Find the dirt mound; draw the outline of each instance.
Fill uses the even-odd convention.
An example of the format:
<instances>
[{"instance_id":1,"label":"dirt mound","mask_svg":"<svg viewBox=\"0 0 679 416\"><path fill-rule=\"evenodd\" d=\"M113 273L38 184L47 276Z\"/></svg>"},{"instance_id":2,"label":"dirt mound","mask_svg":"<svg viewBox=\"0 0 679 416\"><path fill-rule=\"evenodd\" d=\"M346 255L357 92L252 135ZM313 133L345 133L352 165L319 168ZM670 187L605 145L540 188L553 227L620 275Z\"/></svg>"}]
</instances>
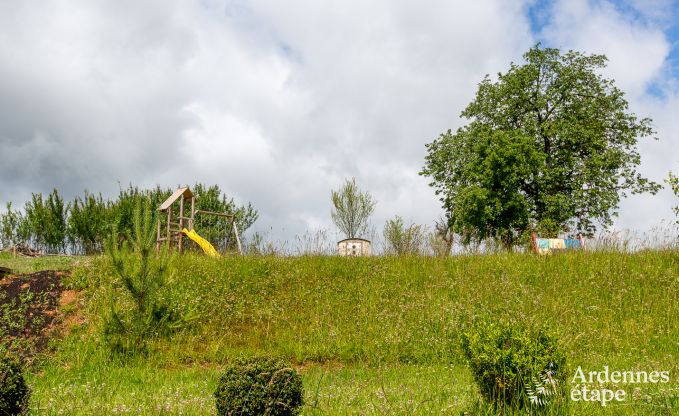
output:
<instances>
[{"instance_id":1,"label":"dirt mound","mask_svg":"<svg viewBox=\"0 0 679 416\"><path fill-rule=\"evenodd\" d=\"M69 275L69 271L57 271L47 270L29 274L7 276L0 281L0 343L28 355L46 348L48 338L54 327L61 318L59 308L76 300L75 292L65 290L61 280Z\"/></svg>"}]
</instances>

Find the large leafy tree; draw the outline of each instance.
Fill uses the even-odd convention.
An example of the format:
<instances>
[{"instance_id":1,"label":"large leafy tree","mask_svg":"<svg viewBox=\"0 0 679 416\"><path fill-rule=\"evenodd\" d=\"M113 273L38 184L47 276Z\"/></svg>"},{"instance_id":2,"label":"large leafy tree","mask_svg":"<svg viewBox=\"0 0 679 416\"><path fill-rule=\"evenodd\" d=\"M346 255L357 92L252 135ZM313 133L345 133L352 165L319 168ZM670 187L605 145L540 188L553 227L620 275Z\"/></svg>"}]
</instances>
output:
<instances>
[{"instance_id":1,"label":"large leafy tree","mask_svg":"<svg viewBox=\"0 0 679 416\"><path fill-rule=\"evenodd\" d=\"M509 248L528 232L535 231L552 236L561 232L593 234L599 226L608 227L617 211L620 199L630 193L657 192L659 185L644 178L636 171L641 158L636 148L638 139L655 135L649 118L640 119L629 111L623 92L599 73L606 63L604 55L587 55L572 51L563 54L558 50L537 45L524 54L524 65L511 64L509 70L494 81L487 76L479 85L475 98L461 114L469 122L454 133L450 129L427 146L428 152L422 174L430 177L447 213L449 224L454 230L469 239L495 238Z\"/></svg>"}]
</instances>

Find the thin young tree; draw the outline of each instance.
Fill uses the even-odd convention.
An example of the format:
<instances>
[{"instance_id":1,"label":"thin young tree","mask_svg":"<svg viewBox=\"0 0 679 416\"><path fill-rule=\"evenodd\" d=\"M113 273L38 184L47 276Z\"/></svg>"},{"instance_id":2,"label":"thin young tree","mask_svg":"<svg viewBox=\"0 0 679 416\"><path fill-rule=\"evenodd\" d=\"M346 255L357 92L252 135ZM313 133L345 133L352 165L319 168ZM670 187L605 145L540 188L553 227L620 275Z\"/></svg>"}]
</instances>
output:
<instances>
[{"instance_id":1,"label":"thin young tree","mask_svg":"<svg viewBox=\"0 0 679 416\"><path fill-rule=\"evenodd\" d=\"M374 212L376 202L368 192L361 191L356 183L355 178L350 180L346 180L344 185L337 190L331 192L331 198L333 206L331 213L332 220L340 230L345 234L347 238L355 238L360 236L367 232L369 216Z\"/></svg>"},{"instance_id":2,"label":"thin young tree","mask_svg":"<svg viewBox=\"0 0 679 416\"><path fill-rule=\"evenodd\" d=\"M115 229L106 244L106 251L111 261L116 278L112 283L117 292L132 301L133 307L126 307L126 302L112 297L111 310L103 329L104 339L113 352L127 354L145 351L147 341L154 336L166 334L180 327L182 323L181 318L162 294L169 271L170 257L164 249L159 256L154 255L155 237L155 223L154 212L147 200L144 204L142 197L136 197L132 220L133 232L121 241Z\"/></svg>"}]
</instances>

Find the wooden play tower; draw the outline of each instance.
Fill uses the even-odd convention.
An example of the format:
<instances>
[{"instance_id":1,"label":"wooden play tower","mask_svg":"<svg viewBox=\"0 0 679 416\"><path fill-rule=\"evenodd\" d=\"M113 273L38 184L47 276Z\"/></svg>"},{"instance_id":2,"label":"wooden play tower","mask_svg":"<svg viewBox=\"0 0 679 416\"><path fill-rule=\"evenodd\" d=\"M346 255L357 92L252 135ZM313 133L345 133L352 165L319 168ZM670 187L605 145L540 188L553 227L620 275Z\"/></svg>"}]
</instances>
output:
<instances>
[{"instance_id":1,"label":"wooden play tower","mask_svg":"<svg viewBox=\"0 0 679 416\"><path fill-rule=\"evenodd\" d=\"M235 215L231 214L200 210L195 210L196 200L194 195L188 187L178 189L167 199L160 205L158 209L156 250L159 251L162 243L167 242L170 247L175 247L180 253L184 250L183 243L185 235L195 241L207 252L204 245L206 243L214 250L210 243L198 236L194 229L195 222L197 215L208 215L224 217L228 219L229 223L229 228L233 230L235 236L239 254L243 254L242 248L235 220ZM186 210L190 205L190 209L187 217ZM225 230L224 237L225 241L228 230Z\"/></svg>"}]
</instances>

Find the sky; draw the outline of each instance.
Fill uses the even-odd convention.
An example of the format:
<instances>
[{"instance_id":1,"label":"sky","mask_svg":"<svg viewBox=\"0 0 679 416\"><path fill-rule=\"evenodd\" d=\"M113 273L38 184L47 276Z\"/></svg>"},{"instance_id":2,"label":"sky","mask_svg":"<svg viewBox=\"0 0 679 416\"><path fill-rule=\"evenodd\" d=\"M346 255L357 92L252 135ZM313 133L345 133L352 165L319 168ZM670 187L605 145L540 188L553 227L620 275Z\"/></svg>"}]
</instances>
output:
<instances>
[{"instance_id":1,"label":"sky","mask_svg":"<svg viewBox=\"0 0 679 416\"><path fill-rule=\"evenodd\" d=\"M112 197L125 185L173 187L201 182L216 185L240 203L251 202L261 215L253 229L272 241L291 241L306 232L337 232L330 219L330 191L352 177L378 201L371 223L378 236L386 220L398 214L408 222L430 225L444 213L427 179L418 175L424 163L425 146L443 132L464 125L460 113L473 98L478 84L485 75L503 72L537 41L544 46L608 55L606 72L626 94L632 112L653 119L658 139L640 142L641 173L661 183L671 169L679 173L679 3L665 0L581 0L373 1L156 0L138 1L45 0L38 2L0 0L0 203L22 204L34 192L47 192L57 187L68 199L86 190ZM679 202L667 189L654 196L637 194L622 201L613 229L646 232L673 218L671 207Z\"/></svg>"}]
</instances>

